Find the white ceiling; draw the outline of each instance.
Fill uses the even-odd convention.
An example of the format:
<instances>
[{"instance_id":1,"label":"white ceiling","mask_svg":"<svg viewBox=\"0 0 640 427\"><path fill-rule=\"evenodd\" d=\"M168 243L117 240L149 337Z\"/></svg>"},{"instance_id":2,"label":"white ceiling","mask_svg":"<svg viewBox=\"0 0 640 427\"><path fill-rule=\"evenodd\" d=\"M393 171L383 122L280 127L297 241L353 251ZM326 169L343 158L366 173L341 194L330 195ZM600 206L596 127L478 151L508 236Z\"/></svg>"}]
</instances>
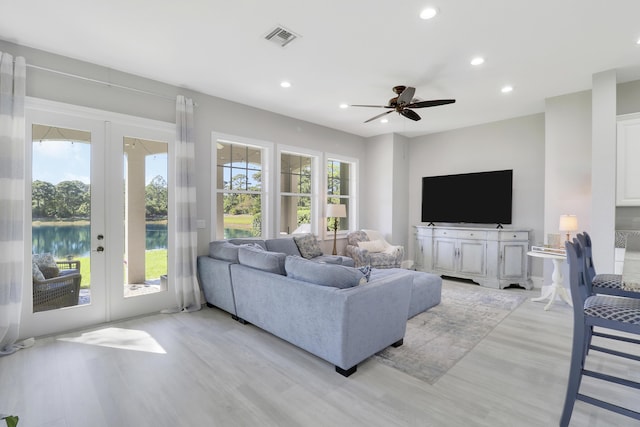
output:
<instances>
[{"instance_id":1,"label":"white ceiling","mask_svg":"<svg viewBox=\"0 0 640 427\"><path fill-rule=\"evenodd\" d=\"M425 134L544 111L544 98L590 89L593 73L617 68L619 82L640 79L640 0L399 0L326 0L313 3L299 0L186 0L181 2L161 0L3 0L0 15L0 39L87 61L366 137L393 132L409 136ZM394 95L390 88L396 85L415 86L418 99L456 98L456 104L416 110L423 118L417 123L392 113L387 124L363 121L385 110L362 108L338 109L339 103L384 105ZM302 36L283 48L264 39L265 34L279 24ZM441 13L429 22L419 19L419 12L426 6L437 6ZM470 66L470 60L479 54L487 60L479 67ZM507 83L515 88L510 94L502 94L500 88ZM286 78L293 86L284 90L278 84Z\"/></svg>"}]
</instances>

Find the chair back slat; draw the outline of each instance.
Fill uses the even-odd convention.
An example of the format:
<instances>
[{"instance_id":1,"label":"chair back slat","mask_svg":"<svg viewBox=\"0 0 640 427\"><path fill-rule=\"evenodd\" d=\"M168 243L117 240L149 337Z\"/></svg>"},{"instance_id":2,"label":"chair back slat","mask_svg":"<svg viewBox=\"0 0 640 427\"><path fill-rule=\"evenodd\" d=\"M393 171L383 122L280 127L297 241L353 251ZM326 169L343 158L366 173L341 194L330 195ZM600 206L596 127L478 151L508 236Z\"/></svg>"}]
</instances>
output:
<instances>
[{"instance_id":1,"label":"chair back slat","mask_svg":"<svg viewBox=\"0 0 640 427\"><path fill-rule=\"evenodd\" d=\"M587 295L591 295L593 292L592 286L593 280L596 275L595 267L593 262L592 253L592 246L590 237L586 231L582 233L578 233L575 238L580 246L582 251L584 263L584 277Z\"/></svg>"},{"instance_id":2,"label":"chair back slat","mask_svg":"<svg viewBox=\"0 0 640 427\"><path fill-rule=\"evenodd\" d=\"M571 295L574 312L574 320L578 321L579 318L582 323L584 316L584 303L587 297L591 295L590 289L587 288L585 277L584 254L581 246L575 237L572 242L567 241L565 245L570 274L570 283Z\"/></svg>"}]
</instances>

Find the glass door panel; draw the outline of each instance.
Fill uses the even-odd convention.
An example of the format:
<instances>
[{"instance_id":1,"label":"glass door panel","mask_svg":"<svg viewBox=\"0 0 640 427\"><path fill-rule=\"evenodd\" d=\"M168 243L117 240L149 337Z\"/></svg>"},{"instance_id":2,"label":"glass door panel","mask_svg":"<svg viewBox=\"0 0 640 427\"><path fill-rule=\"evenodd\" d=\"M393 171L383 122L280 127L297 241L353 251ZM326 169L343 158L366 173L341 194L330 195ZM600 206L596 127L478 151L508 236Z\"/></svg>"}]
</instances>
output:
<instances>
[{"instance_id":1,"label":"glass door panel","mask_svg":"<svg viewBox=\"0 0 640 427\"><path fill-rule=\"evenodd\" d=\"M107 148L109 162L108 169L115 172L107 176L107 197L109 209L108 228L116 230L109 245L114 249L109 254L108 278L110 299L110 314L115 318L127 317L160 310L175 305L174 294L171 290L170 262L172 226L170 204L172 196L171 182L170 141L174 136L174 132L113 123L110 128L111 142Z\"/></svg>"},{"instance_id":2,"label":"glass door panel","mask_svg":"<svg viewBox=\"0 0 640 427\"><path fill-rule=\"evenodd\" d=\"M91 132L40 124L32 124L32 252L33 312L37 312L83 305L91 303L91 159Z\"/></svg>"},{"instance_id":3,"label":"glass door panel","mask_svg":"<svg viewBox=\"0 0 640 427\"><path fill-rule=\"evenodd\" d=\"M104 152L105 129L103 121L45 110L26 108L27 145L26 190L31 202L25 227L25 236L31 239L31 245L25 245L25 259L33 261L25 264L25 283L23 297L21 332L22 336L38 336L100 323L106 321L105 269Z\"/></svg>"},{"instance_id":4,"label":"glass door panel","mask_svg":"<svg viewBox=\"0 0 640 427\"><path fill-rule=\"evenodd\" d=\"M168 143L125 136L123 144L124 158L124 216L123 220L124 236L124 298L133 297L167 290L168 252Z\"/></svg>"}]
</instances>

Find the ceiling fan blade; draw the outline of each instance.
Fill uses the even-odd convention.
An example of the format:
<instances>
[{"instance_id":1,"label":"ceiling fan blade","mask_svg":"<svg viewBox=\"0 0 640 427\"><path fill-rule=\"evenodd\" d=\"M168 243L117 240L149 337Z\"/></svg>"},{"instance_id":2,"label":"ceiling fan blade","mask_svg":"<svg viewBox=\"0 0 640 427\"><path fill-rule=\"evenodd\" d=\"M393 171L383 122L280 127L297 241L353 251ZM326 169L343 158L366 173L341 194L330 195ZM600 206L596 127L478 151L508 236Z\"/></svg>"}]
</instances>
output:
<instances>
[{"instance_id":1,"label":"ceiling fan blade","mask_svg":"<svg viewBox=\"0 0 640 427\"><path fill-rule=\"evenodd\" d=\"M390 110L375 116L365 121L364 123L367 123L382 117L388 114L393 112L395 110Z\"/></svg>"},{"instance_id":2,"label":"ceiling fan blade","mask_svg":"<svg viewBox=\"0 0 640 427\"><path fill-rule=\"evenodd\" d=\"M416 88L412 87L406 87L402 93L398 96L397 103L399 105L405 105L410 104L414 96Z\"/></svg>"},{"instance_id":3,"label":"ceiling fan blade","mask_svg":"<svg viewBox=\"0 0 640 427\"><path fill-rule=\"evenodd\" d=\"M454 99L441 99L439 100L435 100L421 101L410 104L405 107L409 108L417 108L432 107L454 103L457 101Z\"/></svg>"},{"instance_id":4,"label":"ceiling fan blade","mask_svg":"<svg viewBox=\"0 0 640 427\"><path fill-rule=\"evenodd\" d=\"M421 120L421 117L415 112L409 109L406 109L406 108L402 110L401 109L400 114L412 120L417 121Z\"/></svg>"},{"instance_id":5,"label":"ceiling fan blade","mask_svg":"<svg viewBox=\"0 0 640 427\"><path fill-rule=\"evenodd\" d=\"M386 105L387 106L379 105L357 105L353 104L355 105L349 105L352 107L365 107L382 108L394 108L394 107Z\"/></svg>"}]
</instances>

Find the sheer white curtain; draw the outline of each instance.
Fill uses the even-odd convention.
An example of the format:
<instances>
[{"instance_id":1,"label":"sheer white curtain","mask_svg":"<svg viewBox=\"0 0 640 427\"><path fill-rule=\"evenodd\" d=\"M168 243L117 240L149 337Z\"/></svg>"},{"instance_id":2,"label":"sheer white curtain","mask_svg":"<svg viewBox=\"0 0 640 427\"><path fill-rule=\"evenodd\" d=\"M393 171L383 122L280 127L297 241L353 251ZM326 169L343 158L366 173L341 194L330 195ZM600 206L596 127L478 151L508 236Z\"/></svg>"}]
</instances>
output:
<instances>
[{"instance_id":1,"label":"sheer white curtain","mask_svg":"<svg viewBox=\"0 0 640 427\"><path fill-rule=\"evenodd\" d=\"M17 343L22 305L22 293L24 278L24 249L25 167L24 150L25 126L24 107L26 66L24 57L16 57L15 62L12 55L0 51L0 356L10 354L25 346L25 343Z\"/></svg>"},{"instance_id":2,"label":"sheer white curtain","mask_svg":"<svg viewBox=\"0 0 640 427\"><path fill-rule=\"evenodd\" d=\"M164 312L195 311L201 309L201 294L197 279L196 267L197 247L196 212L195 155L195 141L193 133L193 101L179 94L176 101L176 189L175 194L176 228L175 263L174 267L175 286L177 301L177 307Z\"/></svg>"}]
</instances>

